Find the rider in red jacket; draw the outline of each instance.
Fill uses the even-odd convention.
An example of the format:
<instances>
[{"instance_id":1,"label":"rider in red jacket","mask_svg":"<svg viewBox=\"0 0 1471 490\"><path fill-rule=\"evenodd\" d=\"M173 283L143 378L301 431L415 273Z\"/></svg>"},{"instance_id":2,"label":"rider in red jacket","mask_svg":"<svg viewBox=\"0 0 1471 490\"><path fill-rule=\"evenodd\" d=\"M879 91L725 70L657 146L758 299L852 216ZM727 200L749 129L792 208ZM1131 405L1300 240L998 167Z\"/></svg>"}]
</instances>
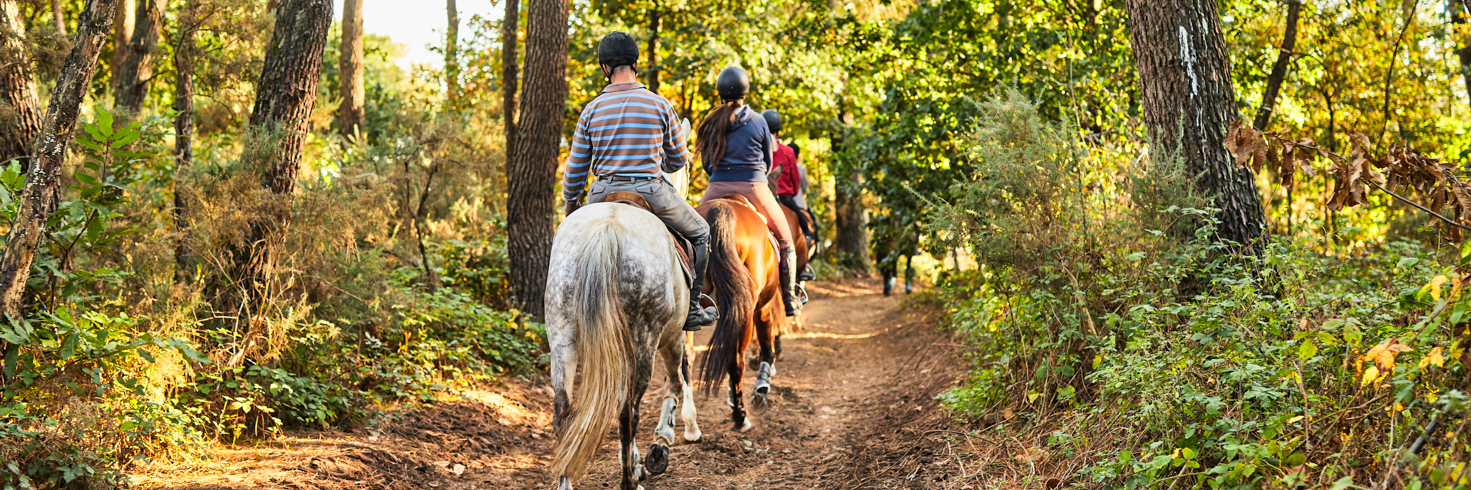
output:
<instances>
[{"instance_id":1,"label":"rider in red jacket","mask_svg":"<svg viewBox=\"0 0 1471 490\"><path fill-rule=\"evenodd\" d=\"M800 227L807 238L810 246L816 246L815 229L806 209L806 203L796 198L804 191L805 183L795 149L780 142L779 138L782 122L779 112L768 108L762 115L771 131L776 142L776 148L773 159L775 168L774 172L779 174L776 180L777 201L793 210L797 216Z\"/></svg>"}]
</instances>

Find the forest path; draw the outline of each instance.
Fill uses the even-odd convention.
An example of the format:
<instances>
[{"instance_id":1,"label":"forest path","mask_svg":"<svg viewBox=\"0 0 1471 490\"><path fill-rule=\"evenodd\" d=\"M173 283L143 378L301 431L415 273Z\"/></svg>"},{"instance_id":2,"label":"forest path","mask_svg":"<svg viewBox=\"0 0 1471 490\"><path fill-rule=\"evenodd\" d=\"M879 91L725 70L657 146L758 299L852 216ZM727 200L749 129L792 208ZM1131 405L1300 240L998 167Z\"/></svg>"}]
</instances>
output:
<instances>
[{"instance_id":1,"label":"forest path","mask_svg":"<svg viewBox=\"0 0 1471 490\"><path fill-rule=\"evenodd\" d=\"M883 297L875 280L846 280L809 284L813 299L803 312L804 331L786 334L773 385L773 403L767 412L751 415L756 427L747 433L735 432L724 397L696 397L703 440L672 446L669 471L642 483L646 489L893 488L959 487L950 474L964 474L963 466L934 464L945 448L914 426L948 423L933 396L954 383L962 369L927 315L901 309L900 296ZM514 381L494 391L464 393L465 400L439 403L371 429L296 433L248 447L214 451L209 460L155 466L134 479L145 488L373 488L540 489L554 486L548 471L552 443L549 389L544 381ZM596 464L576 488L618 488L617 443L611 432ZM657 371L644 401L638 440L641 452L647 454L663 389L663 373ZM703 349L712 328L698 334L697 349ZM754 371L748 371L747 386L754 380Z\"/></svg>"}]
</instances>

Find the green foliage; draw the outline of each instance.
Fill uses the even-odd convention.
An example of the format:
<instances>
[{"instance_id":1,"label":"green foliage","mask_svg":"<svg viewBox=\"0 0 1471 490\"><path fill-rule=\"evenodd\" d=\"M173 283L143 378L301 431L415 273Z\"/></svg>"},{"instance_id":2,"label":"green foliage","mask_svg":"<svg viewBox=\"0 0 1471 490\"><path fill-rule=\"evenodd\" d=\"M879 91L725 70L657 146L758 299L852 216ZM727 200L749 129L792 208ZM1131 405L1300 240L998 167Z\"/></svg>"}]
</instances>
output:
<instances>
[{"instance_id":1,"label":"green foliage","mask_svg":"<svg viewBox=\"0 0 1471 490\"><path fill-rule=\"evenodd\" d=\"M1317 255L1307 243L1278 238L1252 259L1224 253L1210 241L1210 212L1192 208L1187 182L1167 155L1130 173L1128 161L1113 161L1107 151L1086 150L1045 124L1026 102L1014 94L990 102L972 147L976 172L949 192L954 200L937 205L935 229L958 233L975 251L981 269L952 275L931 293L932 302L945 306L948 326L968 341L975 366L967 383L941 396L958 413L998 431L1026 431L1044 435L1054 456L1086 459L1079 475L1100 486L1136 488L1285 488L1377 483L1420 435L1450 439L1406 460L1407 484L1451 489L1455 462L1465 457L1455 429L1430 430L1430 420L1455 412L1464 394L1461 338L1471 306L1463 306L1457 265L1437 251L1412 242L1392 242L1348 259Z\"/></svg>"}]
</instances>

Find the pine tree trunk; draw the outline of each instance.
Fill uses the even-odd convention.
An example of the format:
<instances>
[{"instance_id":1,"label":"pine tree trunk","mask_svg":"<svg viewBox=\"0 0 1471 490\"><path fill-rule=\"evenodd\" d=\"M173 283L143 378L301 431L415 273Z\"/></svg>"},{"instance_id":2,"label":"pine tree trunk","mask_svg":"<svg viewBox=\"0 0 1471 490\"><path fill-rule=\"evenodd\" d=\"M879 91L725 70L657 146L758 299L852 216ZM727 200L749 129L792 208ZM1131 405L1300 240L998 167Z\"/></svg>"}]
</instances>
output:
<instances>
[{"instance_id":1,"label":"pine tree trunk","mask_svg":"<svg viewBox=\"0 0 1471 490\"><path fill-rule=\"evenodd\" d=\"M507 168L502 171L509 172L509 162L514 158L513 153L516 137L516 123L515 118L518 77L517 69L518 63L518 38L519 8L521 0L505 0L505 15L502 26L502 80L503 114L505 130L505 148Z\"/></svg>"},{"instance_id":2,"label":"pine tree trunk","mask_svg":"<svg viewBox=\"0 0 1471 490\"><path fill-rule=\"evenodd\" d=\"M67 31L66 30L65 17L61 2L61 0L52 0L51 4L54 22L56 30L59 35L65 36Z\"/></svg>"},{"instance_id":3,"label":"pine tree trunk","mask_svg":"<svg viewBox=\"0 0 1471 490\"><path fill-rule=\"evenodd\" d=\"M22 170L28 170L31 164L32 146L41 132L43 119L39 106L36 85L30 71L31 64L25 44L26 31L17 0L0 0L0 115L0 151L0 165L19 158Z\"/></svg>"},{"instance_id":4,"label":"pine tree trunk","mask_svg":"<svg viewBox=\"0 0 1471 490\"><path fill-rule=\"evenodd\" d=\"M569 8L567 0L530 0L526 44L525 79L514 158L510 163L507 199L508 253L510 261L510 278L522 310L533 318L543 318L543 298L553 232L555 178L568 84L565 76L568 59L568 40L567 35Z\"/></svg>"},{"instance_id":5,"label":"pine tree trunk","mask_svg":"<svg viewBox=\"0 0 1471 490\"><path fill-rule=\"evenodd\" d=\"M659 3L655 0L649 12L650 36L647 45L647 50L649 57L649 62L645 68L648 72L648 79L647 89L654 93L659 93L660 79L659 61L658 54L660 19Z\"/></svg>"},{"instance_id":6,"label":"pine tree trunk","mask_svg":"<svg viewBox=\"0 0 1471 490\"><path fill-rule=\"evenodd\" d=\"M153 65L154 54L162 29L164 0L144 0L123 63L114 75L118 80L118 91L116 95L116 106L135 116L142 107L143 102L148 93L148 86L154 74Z\"/></svg>"},{"instance_id":7,"label":"pine tree trunk","mask_svg":"<svg viewBox=\"0 0 1471 490\"><path fill-rule=\"evenodd\" d=\"M1452 12L1453 30L1453 39L1461 40L1456 50L1459 62L1459 66L1467 91L1468 99L1471 99L1471 42L1464 31L1464 27L1471 12L1471 0L1450 0L1451 4L1449 7Z\"/></svg>"},{"instance_id":8,"label":"pine tree trunk","mask_svg":"<svg viewBox=\"0 0 1471 490\"><path fill-rule=\"evenodd\" d=\"M1262 208L1251 172L1236 165L1223 145L1228 125L1238 118L1227 55L1215 0L1180 0L1172 2L1145 0L1127 0L1129 30L1141 87L1142 108L1154 155L1180 154L1188 171L1197 178L1197 186L1204 194L1214 196L1214 204L1219 210L1218 238L1246 246L1245 253L1254 253L1265 226Z\"/></svg>"},{"instance_id":9,"label":"pine tree trunk","mask_svg":"<svg viewBox=\"0 0 1471 490\"><path fill-rule=\"evenodd\" d=\"M175 147L174 211L175 239L175 282L187 282L192 267L189 262L190 254L187 239L189 225L187 201L179 183L179 176L192 165L192 135L194 128L193 112L194 82L194 72L196 51L197 11L197 0L185 0L185 4L178 17L179 26L174 52L176 79L173 108L176 113L174 127L176 132Z\"/></svg>"},{"instance_id":10,"label":"pine tree trunk","mask_svg":"<svg viewBox=\"0 0 1471 490\"><path fill-rule=\"evenodd\" d=\"M291 194L293 190L315 101L328 30L332 21L332 0L282 0L278 6L272 39L267 51L257 89L257 96L249 122L253 131L279 131L283 132L279 150L262 170L262 185L276 194Z\"/></svg>"},{"instance_id":11,"label":"pine tree trunk","mask_svg":"<svg viewBox=\"0 0 1471 490\"><path fill-rule=\"evenodd\" d=\"M458 51L457 47L459 22L456 0L446 0L447 18L447 25L444 57L446 86L446 99L452 105L458 98L460 90L458 77L459 76Z\"/></svg>"},{"instance_id":12,"label":"pine tree trunk","mask_svg":"<svg viewBox=\"0 0 1471 490\"><path fill-rule=\"evenodd\" d=\"M839 265L856 270L866 270L871 261L868 233L866 227L867 213L862 201L862 187L863 177L861 173L855 171L848 174L846 182L839 182L835 187L834 207L836 232L834 250L844 254ZM830 145L834 153L840 153L846 143L846 131L837 131L830 134ZM839 120L845 127L850 123L850 118L845 109L840 109ZM842 107L841 97L838 106Z\"/></svg>"},{"instance_id":13,"label":"pine tree trunk","mask_svg":"<svg viewBox=\"0 0 1471 490\"><path fill-rule=\"evenodd\" d=\"M1283 42L1279 50L1279 55L1269 76L1261 104L1252 125L1259 130L1265 131L1276 108L1276 99L1283 84L1295 45L1296 39L1299 15L1303 4L1298 0L1289 0L1287 16Z\"/></svg>"},{"instance_id":14,"label":"pine tree trunk","mask_svg":"<svg viewBox=\"0 0 1471 490\"><path fill-rule=\"evenodd\" d=\"M46 220L56 204L59 176L80 112L80 105L86 96L113 19L115 0L88 0L78 19L78 27L71 50L63 63L58 80L49 100L41 134L36 144L37 158L32 171L27 176L20 200L20 211L7 237L4 250L0 257L0 313L16 317L23 316L22 307L26 284L35 258L47 233Z\"/></svg>"},{"instance_id":15,"label":"pine tree trunk","mask_svg":"<svg viewBox=\"0 0 1471 490\"><path fill-rule=\"evenodd\" d=\"M265 299L265 287L272 272L282 232L290 222L291 199L315 102L328 31L333 18L333 0L282 0L277 6L273 35L266 54L257 88L257 97L249 122L251 139L266 143L276 150L262 162L254 162L264 188L276 195L277 202L266 202L252 218L244 246L236 252L234 278L237 282L216 304L236 314L241 307L254 306L257 311Z\"/></svg>"},{"instance_id":16,"label":"pine tree trunk","mask_svg":"<svg viewBox=\"0 0 1471 490\"><path fill-rule=\"evenodd\" d=\"M136 0L117 0L114 11L113 38L112 52L109 66L112 72L109 84L113 94L119 93L119 83L122 79L116 75L121 68L128 52L135 25Z\"/></svg>"},{"instance_id":17,"label":"pine tree trunk","mask_svg":"<svg viewBox=\"0 0 1471 490\"><path fill-rule=\"evenodd\" d=\"M363 126L365 92L364 87L363 0L344 0L344 9L342 22L339 61L339 88L341 99L338 114L338 122L339 130L344 137L356 137Z\"/></svg>"}]
</instances>

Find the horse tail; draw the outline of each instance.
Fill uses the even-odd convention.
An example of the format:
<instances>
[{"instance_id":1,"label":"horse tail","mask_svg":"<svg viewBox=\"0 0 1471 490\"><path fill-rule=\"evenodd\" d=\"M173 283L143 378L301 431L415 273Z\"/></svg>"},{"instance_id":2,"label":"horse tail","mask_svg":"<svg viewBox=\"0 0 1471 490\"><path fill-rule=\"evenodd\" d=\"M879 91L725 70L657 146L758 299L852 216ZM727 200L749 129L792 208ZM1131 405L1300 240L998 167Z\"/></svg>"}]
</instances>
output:
<instances>
[{"instance_id":1,"label":"horse tail","mask_svg":"<svg viewBox=\"0 0 1471 490\"><path fill-rule=\"evenodd\" d=\"M584 279L574 290L572 319L576 329L576 343L582 375L573 404L560 427L554 452L553 475L565 475L575 480L583 475L602 443L620 406L633 364L634 351L620 296L621 238L624 228L611 219L594 228L576 252L581 259L576 276Z\"/></svg>"},{"instance_id":2,"label":"horse tail","mask_svg":"<svg viewBox=\"0 0 1471 490\"><path fill-rule=\"evenodd\" d=\"M748 333L751 315L755 306L754 279L742 260L737 244L736 230L737 220L736 211L730 203L716 200L712 202L707 214L707 220L710 225L710 258L707 275L711 280L716 303L721 312L707 349L701 356L701 383L706 394L714 393L730 367L742 354L739 350Z\"/></svg>"}]
</instances>

